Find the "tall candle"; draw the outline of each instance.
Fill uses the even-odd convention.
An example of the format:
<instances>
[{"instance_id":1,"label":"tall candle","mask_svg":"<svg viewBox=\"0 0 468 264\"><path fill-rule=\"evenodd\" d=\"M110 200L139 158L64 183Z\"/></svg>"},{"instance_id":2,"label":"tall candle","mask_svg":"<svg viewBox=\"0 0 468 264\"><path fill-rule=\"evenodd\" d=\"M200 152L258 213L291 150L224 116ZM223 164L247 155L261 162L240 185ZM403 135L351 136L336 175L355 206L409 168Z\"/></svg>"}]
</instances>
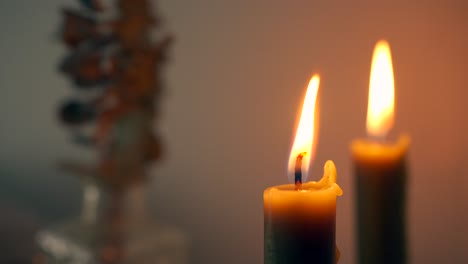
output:
<instances>
[{"instance_id":1,"label":"tall candle","mask_svg":"<svg viewBox=\"0 0 468 264\"><path fill-rule=\"evenodd\" d=\"M394 111L394 80L390 48L387 42L379 41L375 48L372 63L369 93L369 101L367 119L367 130L370 138L352 141L351 148L355 171L355 177L357 200L357 208L358 263L365 264L406 264L406 243L405 210L407 172L406 155L409 144L409 137L405 135L400 136L396 143L385 140L386 135L393 125Z\"/></svg>"},{"instance_id":2,"label":"tall candle","mask_svg":"<svg viewBox=\"0 0 468 264\"><path fill-rule=\"evenodd\" d=\"M305 182L308 169L312 159L314 145L314 134L315 128L314 113L316 97L319 83L319 76L312 76L305 98L301 116L291 154L289 165L289 174L294 183L267 188L264 192L264 264L307 264L311 263L322 264L330 264L335 263L336 257L335 235L336 197L342 195L342 190L336 183L336 169L333 161L326 161L324 169L324 174L321 180L317 182Z\"/></svg>"}]
</instances>

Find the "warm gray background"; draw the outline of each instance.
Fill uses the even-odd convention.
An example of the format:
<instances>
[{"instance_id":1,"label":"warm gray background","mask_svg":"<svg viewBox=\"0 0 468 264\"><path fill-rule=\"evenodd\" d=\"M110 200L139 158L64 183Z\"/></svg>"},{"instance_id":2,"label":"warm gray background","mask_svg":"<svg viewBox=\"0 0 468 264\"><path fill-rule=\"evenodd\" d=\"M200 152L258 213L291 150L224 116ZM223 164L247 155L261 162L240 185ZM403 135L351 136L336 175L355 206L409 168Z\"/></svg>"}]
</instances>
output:
<instances>
[{"instance_id":1,"label":"warm gray background","mask_svg":"<svg viewBox=\"0 0 468 264\"><path fill-rule=\"evenodd\" d=\"M195 1L159 0L159 12L165 17L167 27L177 36L166 77L168 91L164 103L163 119L159 125L167 147L166 159L154 169L154 189L151 200L160 218L178 224L192 235L192 264L233 263L263 263L262 191L265 187L286 182L286 165L298 107L310 74L318 70L322 75L320 140L313 175L319 175L325 159L333 159L338 167L339 182L345 193L339 200L337 212L337 240L344 264L353 263L354 247L353 185L348 146L353 138L364 136L368 82L372 49L378 39L387 37L392 47L396 80L396 132L409 132L413 140L410 153L411 172L408 209L411 263L467 263L467 204L468 150L466 106L468 94L466 73L468 56L468 2L462 0L422 1L360 1L201 0ZM78 212L80 191L77 179L56 171L54 161L65 156L92 160L92 153L78 150L67 141L67 132L56 122L55 109L61 100L72 94L68 81L54 69L66 50L53 36L61 19L58 8L71 0L11 1L0 1L0 85L2 92L0 99L0 206L29 215L37 223L47 223Z\"/></svg>"}]
</instances>

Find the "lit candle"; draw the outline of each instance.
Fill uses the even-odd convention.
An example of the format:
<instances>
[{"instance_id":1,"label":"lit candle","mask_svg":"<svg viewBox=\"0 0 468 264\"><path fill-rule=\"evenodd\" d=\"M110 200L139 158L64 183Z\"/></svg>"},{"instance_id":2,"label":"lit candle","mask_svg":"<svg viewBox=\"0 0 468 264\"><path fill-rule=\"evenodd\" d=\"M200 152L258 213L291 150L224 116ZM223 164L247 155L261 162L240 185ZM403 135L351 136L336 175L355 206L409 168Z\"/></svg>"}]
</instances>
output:
<instances>
[{"instance_id":1,"label":"lit candle","mask_svg":"<svg viewBox=\"0 0 468 264\"><path fill-rule=\"evenodd\" d=\"M336 169L333 161L326 161L324 169L324 174L321 180L317 182L305 182L314 151L314 132L316 128L314 119L316 98L319 85L319 75L314 75L311 79L305 96L303 108L294 143L291 151L288 169L288 176L295 183L267 188L264 192L264 264L307 264L311 263L320 264L334 264L336 258L335 233L336 197L342 195L342 190L336 183Z\"/></svg>"},{"instance_id":2,"label":"lit candle","mask_svg":"<svg viewBox=\"0 0 468 264\"><path fill-rule=\"evenodd\" d=\"M357 211L358 245L359 251L358 256L360 264L404 264L406 260L405 209L406 189L406 165L405 158L409 143L409 137L405 135L399 137L395 143L385 140L386 135L393 125L394 113L394 84L393 69L390 48L387 42L381 41L376 44L373 56L371 69L367 121L367 130L369 139L362 139L353 141L351 147L355 170L355 176L357 192Z\"/></svg>"}]
</instances>

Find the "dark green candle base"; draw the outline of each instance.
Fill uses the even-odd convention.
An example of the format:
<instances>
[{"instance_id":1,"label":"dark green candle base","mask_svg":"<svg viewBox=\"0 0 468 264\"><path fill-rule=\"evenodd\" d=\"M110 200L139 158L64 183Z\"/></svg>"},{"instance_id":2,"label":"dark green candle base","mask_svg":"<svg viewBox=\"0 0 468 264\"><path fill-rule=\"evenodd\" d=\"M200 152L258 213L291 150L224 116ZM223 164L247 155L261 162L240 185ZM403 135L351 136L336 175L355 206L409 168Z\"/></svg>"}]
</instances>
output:
<instances>
[{"instance_id":1,"label":"dark green candle base","mask_svg":"<svg viewBox=\"0 0 468 264\"><path fill-rule=\"evenodd\" d=\"M335 264L335 218L317 220L305 219L302 221L292 218L284 218L265 216L265 231L264 236L265 248L264 250L265 264Z\"/></svg>"},{"instance_id":2,"label":"dark green candle base","mask_svg":"<svg viewBox=\"0 0 468 264\"><path fill-rule=\"evenodd\" d=\"M358 161L355 162L355 176L357 192L357 216L358 256L359 264L405 264L407 259L406 244L405 210L406 190L406 161L403 159L394 164L386 165L364 164Z\"/></svg>"}]
</instances>

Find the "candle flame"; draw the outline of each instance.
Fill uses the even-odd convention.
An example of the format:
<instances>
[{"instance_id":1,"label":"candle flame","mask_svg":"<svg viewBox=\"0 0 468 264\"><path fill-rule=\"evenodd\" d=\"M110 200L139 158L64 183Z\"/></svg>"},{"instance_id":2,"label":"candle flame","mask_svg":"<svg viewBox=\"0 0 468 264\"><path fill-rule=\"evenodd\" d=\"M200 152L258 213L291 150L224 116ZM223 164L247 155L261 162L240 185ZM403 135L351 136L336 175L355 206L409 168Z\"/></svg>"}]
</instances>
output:
<instances>
[{"instance_id":1,"label":"candle flame","mask_svg":"<svg viewBox=\"0 0 468 264\"><path fill-rule=\"evenodd\" d=\"M310 80L306 93L298 126L294 142L290 154L288 166L288 175L290 180L294 181L295 168L298 155L304 155L302 162L302 182L306 182L309 168L314 155L316 138L315 115L315 108L320 79L319 75L315 74Z\"/></svg>"},{"instance_id":2,"label":"candle flame","mask_svg":"<svg viewBox=\"0 0 468 264\"><path fill-rule=\"evenodd\" d=\"M370 78L367 118L367 132L369 136L380 138L383 138L393 126L394 112L394 78L391 54L389 45L385 40L381 40L376 44L373 55Z\"/></svg>"}]
</instances>

